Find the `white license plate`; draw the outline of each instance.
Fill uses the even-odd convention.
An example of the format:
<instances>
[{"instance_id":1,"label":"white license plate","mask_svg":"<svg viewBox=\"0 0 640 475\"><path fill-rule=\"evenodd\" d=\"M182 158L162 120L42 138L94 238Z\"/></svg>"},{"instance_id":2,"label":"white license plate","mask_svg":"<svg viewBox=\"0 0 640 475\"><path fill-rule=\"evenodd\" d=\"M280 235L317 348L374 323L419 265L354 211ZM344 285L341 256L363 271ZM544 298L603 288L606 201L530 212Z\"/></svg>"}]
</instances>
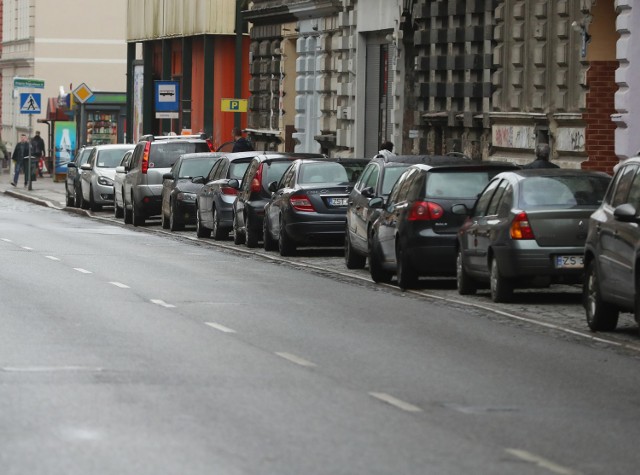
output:
<instances>
[{"instance_id":1,"label":"white license plate","mask_svg":"<svg viewBox=\"0 0 640 475\"><path fill-rule=\"evenodd\" d=\"M331 206L347 206L348 202L348 198L328 198L328 204Z\"/></svg>"},{"instance_id":2,"label":"white license plate","mask_svg":"<svg viewBox=\"0 0 640 475\"><path fill-rule=\"evenodd\" d=\"M584 267L583 256L555 256L555 268L576 269L580 269Z\"/></svg>"}]
</instances>

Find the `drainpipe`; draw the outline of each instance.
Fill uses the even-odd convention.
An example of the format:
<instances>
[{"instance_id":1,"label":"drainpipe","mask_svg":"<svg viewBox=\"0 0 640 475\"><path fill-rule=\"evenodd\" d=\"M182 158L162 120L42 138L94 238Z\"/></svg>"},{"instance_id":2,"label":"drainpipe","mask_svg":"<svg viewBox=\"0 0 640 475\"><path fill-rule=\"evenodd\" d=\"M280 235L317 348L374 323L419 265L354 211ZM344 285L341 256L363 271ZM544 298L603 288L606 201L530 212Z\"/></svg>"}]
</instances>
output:
<instances>
[{"instance_id":1,"label":"drainpipe","mask_svg":"<svg viewBox=\"0 0 640 475\"><path fill-rule=\"evenodd\" d=\"M242 14L243 0L236 0L235 34L236 32L235 41L235 77L234 86L235 98L242 98L242 79L243 69L242 65L243 59L243 21ZM241 126L241 113L237 112L234 115L234 126L240 128Z\"/></svg>"}]
</instances>

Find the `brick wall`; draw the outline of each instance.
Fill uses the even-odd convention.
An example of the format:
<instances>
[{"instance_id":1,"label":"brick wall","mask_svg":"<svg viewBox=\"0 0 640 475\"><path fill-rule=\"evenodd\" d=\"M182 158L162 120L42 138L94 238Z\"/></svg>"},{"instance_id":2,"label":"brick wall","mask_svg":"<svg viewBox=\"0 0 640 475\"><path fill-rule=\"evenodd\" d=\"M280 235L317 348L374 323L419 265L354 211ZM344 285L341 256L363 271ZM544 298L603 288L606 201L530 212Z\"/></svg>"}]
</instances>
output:
<instances>
[{"instance_id":1,"label":"brick wall","mask_svg":"<svg viewBox=\"0 0 640 475\"><path fill-rule=\"evenodd\" d=\"M587 125L586 130L586 148L588 160L582 163L582 169L598 170L612 173L613 166L619 162L615 152L615 132L616 126L611 119L611 114L615 113L614 97L617 90L615 79L615 73L618 66L618 61L592 61L587 76L588 91L586 102L586 110L583 117Z\"/></svg>"}]
</instances>

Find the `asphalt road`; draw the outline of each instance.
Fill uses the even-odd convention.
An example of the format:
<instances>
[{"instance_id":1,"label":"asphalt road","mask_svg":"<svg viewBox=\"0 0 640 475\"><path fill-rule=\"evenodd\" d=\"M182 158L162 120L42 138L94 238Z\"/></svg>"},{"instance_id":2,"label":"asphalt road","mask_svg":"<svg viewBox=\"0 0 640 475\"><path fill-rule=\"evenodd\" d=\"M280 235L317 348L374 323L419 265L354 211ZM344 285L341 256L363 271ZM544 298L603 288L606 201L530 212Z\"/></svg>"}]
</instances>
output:
<instances>
[{"instance_id":1,"label":"asphalt road","mask_svg":"<svg viewBox=\"0 0 640 475\"><path fill-rule=\"evenodd\" d=\"M640 458L637 449L639 408L636 394L639 381L636 354L563 332L524 323L483 310L420 297L259 258L232 253L195 241L116 225L44 208L0 196L0 471L4 474L509 474L634 474Z\"/></svg>"}]
</instances>

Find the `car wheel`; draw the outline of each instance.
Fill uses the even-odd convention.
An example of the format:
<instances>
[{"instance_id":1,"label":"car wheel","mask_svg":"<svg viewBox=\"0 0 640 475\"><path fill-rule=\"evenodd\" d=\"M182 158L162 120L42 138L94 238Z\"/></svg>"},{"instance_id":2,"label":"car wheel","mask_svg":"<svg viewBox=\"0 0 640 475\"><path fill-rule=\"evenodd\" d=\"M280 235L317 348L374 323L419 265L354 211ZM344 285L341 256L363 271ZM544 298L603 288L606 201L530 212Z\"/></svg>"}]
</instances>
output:
<instances>
[{"instance_id":1,"label":"car wheel","mask_svg":"<svg viewBox=\"0 0 640 475\"><path fill-rule=\"evenodd\" d=\"M163 210L161 210L161 227L164 229L168 229L170 228L170 224L169 220Z\"/></svg>"},{"instance_id":2,"label":"car wheel","mask_svg":"<svg viewBox=\"0 0 640 475\"><path fill-rule=\"evenodd\" d=\"M280 222L280 230L279 234L278 247L280 255L285 257L295 255L296 251L296 247L295 243L288 234L284 225L283 219L281 217Z\"/></svg>"},{"instance_id":3,"label":"car wheel","mask_svg":"<svg viewBox=\"0 0 640 475\"><path fill-rule=\"evenodd\" d=\"M91 185L89 192L89 207L91 211L98 211L102 208L101 207L100 205L96 204L95 200L92 186Z\"/></svg>"},{"instance_id":4,"label":"car wheel","mask_svg":"<svg viewBox=\"0 0 640 475\"><path fill-rule=\"evenodd\" d=\"M126 201L123 194L123 206L124 216L123 216L125 225L126 224L132 224L133 218L133 216L132 209L128 209Z\"/></svg>"},{"instance_id":5,"label":"car wheel","mask_svg":"<svg viewBox=\"0 0 640 475\"><path fill-rule=\"evenodd\" d=\"M344 250L345 264L348 269L361 269L365 267L366 263L366 256L357 253L353 247L350 240L350 233L348 229L345 229L345 239Z\"/></svg>"},{"instance_id":6,"label":"car wheel","mask_svg":"<svg viewBox=\"0 0 640 475\"><path fill-rule=\"evenodd\" d=\"M245 238L244 233L239 230L236 219L236 218L234 213L233 227L234 235L234 244L239 245L244 244Z\"/></svg>"},{"instance_id":7,"label":"car wheel","mask_svg":"<svg viewBox=\"0 0 640 475\"><path fill-rule=\"evenodd\" d=\"M371 235L369 242L369 268L371 277L374 282L379 283L387 283L391 282L393 273L388 271L383 268L379 260L379 256L375 249L374 236L375 235Z\"/></svg>"},{"instance_id":8,"label":"car wheel","mask_svg":"<svg viewBox=\"0 0 640 475\"><path fill-rule=\"evenodd\" d=\"M586 314L587 324L592 331L614 331L617 325L619 316L619 309L613 305L603 300L599 286L599 279L596 264L593 259L587 266L585 280L583 286L583 298ZM636 316L637 314L637 304L636 302Z\"/></svg>"},{"instance_id":9,"label":"car wheel","mask_svg":"<svg viewBox=\"0 0 640 475\"><path fill-rule=\"evenodd\" d=\"M65 185L66 201L66 206L69 207L73 207L75 204L75 199L71 196L70 195L67 187Z\"/></svg>"},{"instance_id":10,"label":"car wheel","mask_svg":"<svg viewBox=\"0 0 640 475\"><path fill-rule=\"evenodd\" d=\"M220 227L220 220L218 212L216 207L214 207L213 210L212 223L213 227L212 231L212 235L215 240L223 240L228 237L228 233L225 229Z\"/></svg>"},{"instance_id":11,"label":"car wheel","mask_svg":"<svg viewBox=\"0 0 640 475\"><path fill-rule=\"evenodd\" d=\"M418 282L418 273L409 261L405 251L404 251L399 243L396 246L396 253L397 269L396 271L398 285L402 291L416 287Z\"/></svg>"},{"instance_id":12,"label":"car wheel","mask_svg":"<svg viewBox=\"0 0 640 475\"><path fill-rule=\"evenodd\" d=\"M279 243L274 239L269 230L268 221L265 216L263 223L263 244L265 251L274 251L279 249Z\"/></svg>"},{"instance_id":13,"label":"car wheel","mask_svg":"<svg viewBox=\"0 0 640 475\"><path fill-rule=\"evenodd\" d=\"M143 226L145 223L145 218L140 210L136 205L132 195L132 211L131 209L132 217L132 224L137 227L138 226Z\"/></svg>"},{"instance_id":14,"label":"car wheel","mask_svg":"<svg viewBox=\"0 0 640 475\"><path fill-rule=\"evenodd\" d=\"M252 230L251 223L247 217L245 224L245 243L246 247L250 248L254 248L258 246L259 241L259 237L253 228Z\"/></svg>"},{"instance_id":15,"label":"car wheel","mask_svg":"<svg viewBox=\"0 0 640 475\"><path fill-rule=\"evenodd\" d=\"M85 200L83 195L82 188L80 190L80 208L86 210L88 210L90 206L90 203L86 200Z\"/></svg>"},{"instance_id":16,"label":"car wheel","mask_svg":"<svg viewBox=\"0 0 640 475\"><path fill-rule=\"evenodd\" d=\"M210 237L211 233L211 231L205 227L203 226L199 207L197 205L196 210L196 233L197 237L201 238Z\"/></svg>"},{"instance_id":17,"label":"car wheel","mask_svg":"<svg viewBox=\"0 0 640 475\"><path fill-rule=\"evenodd\" d=\"M179 220L176 214L173 203L170 203L169 228L171 232L182 230L184 228L184 224Z\"/></svg>"},{"instance_id":18,"label":"car wheel","mask_svg":"<svg viewBox=\"0 0 640 475\"><path fill-rule=\"evenodd\" d=\"M114 191L114 217L117 218L122 218L124 214L124 212L123 208L119 206L117 201L116 199L115 188Z\"/></svg>"},{"instance_id":19,"label":"car wheel","mask_svg":"<svg viewBox=\"0 0 640 475\"><path fill-rule=\"evenodd\" d=\"M464 267L462 256L462 249L459 248L456 261L456 274L457 290L460 295L474 295L477 291L477 286L475 281L469 276Z\"/></svg>"},{"instance_id":20,"label":"car wheel","mask_svg":"<svg viewBox=\"0 0 640 475\"><path fill-rule=\"evenodd\" d=\"M500 274L498 266L497 259L494 257L491 262L490 275L490 287L492 300L497 303L510 301L513 294L513 287L511 283Z\"/></svg>"},{"instance_id":21,"label":"car wheel","mask_svg":"<svg viewBox=\"0 0 640 475\"><path fill-rule=\"evenodd\" d=\"M81 202L82 192L80 187L75 187L75 191L74 204L73 206L77 208L81 208Z\"/></svg>"}]
</instances>

